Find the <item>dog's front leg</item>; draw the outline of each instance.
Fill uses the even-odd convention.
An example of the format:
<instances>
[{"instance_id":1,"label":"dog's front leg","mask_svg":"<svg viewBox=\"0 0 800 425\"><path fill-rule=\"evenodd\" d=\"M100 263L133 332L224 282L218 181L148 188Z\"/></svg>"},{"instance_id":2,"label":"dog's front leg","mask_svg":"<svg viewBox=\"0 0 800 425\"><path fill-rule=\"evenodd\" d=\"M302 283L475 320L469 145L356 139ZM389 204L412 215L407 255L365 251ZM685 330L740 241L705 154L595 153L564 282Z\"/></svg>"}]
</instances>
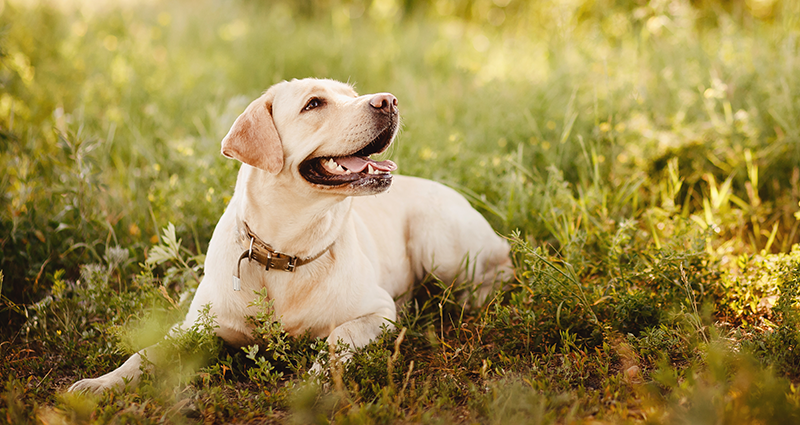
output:
<instances>
[{"instance_id":1,"label":"dog's front leg","mask_svg":"<svg viewBox=\"0 0 800 425\"><path fill-rule=\"evenodd\" d=\"M133 384L137 383L142 372L141 367L145 357L150 361L155 361L147 354L156 352L154 345L139 351L129 358L119 367L111 372L96 378L91 378L83 379L73 384L68 391L73 392L87 392L100 393L108 389L118 389L123 387L127 381Z\"/></svg>"},{"instance_id":2,"label":"dog's front leg","mask_svg":"<svg viewBox=\"0 0 800 425\"><path fill-rule=\"evenodd\" d=\"M327 338L328 345L333 348L332 352L339 351L337 360L340 362L348 362L356 349L366 346L380 335L384 327L390 330L395 327L392 322L396 320L396 313L393 302L391 308L387 308L375 313L362 316L344 323L334 328ZM320 374L322 371L322 366L318 359L311 368L311 373ZM344 350L336 350L342 348Z\"/></svg>"}]
</instances>

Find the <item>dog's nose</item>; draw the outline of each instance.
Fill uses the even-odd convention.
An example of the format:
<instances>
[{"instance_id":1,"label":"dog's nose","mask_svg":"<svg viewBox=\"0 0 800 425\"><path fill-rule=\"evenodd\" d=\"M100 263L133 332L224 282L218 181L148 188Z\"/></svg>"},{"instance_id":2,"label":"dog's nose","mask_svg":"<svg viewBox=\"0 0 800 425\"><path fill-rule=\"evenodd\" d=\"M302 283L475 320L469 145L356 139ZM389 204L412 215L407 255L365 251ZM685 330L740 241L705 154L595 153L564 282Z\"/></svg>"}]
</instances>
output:
<instances>
[{"instance_id":1,"label":"dog's nose","mask_svg":"<svg viewBox=\"0 0 800 425\"><path fill-rule=\"evenodd\" d=\"M386 113L393 113L395 110L398 103L396 97L389 93L381 93L373 96L370 100L370 105L374 108L382 111Z\"/></svg>"}]
</instances>

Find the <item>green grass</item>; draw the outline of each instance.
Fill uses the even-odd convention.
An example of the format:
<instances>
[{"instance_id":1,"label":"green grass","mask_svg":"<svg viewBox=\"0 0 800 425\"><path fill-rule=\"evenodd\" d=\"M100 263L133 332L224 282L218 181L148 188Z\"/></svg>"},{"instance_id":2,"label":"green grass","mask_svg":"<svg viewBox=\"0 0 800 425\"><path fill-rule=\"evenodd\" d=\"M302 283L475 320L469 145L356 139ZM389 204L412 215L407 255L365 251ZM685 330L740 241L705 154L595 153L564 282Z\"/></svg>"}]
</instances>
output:
<instances>
[{"instance_id":1,"label":"green grass","mask_svg":"<svg viewBox=\"0 0 800 425\"><path fill-rule=\"evenodd\" d=\"M629 2L609 0L558 2L459 0L436 1L237 2L81 3L63 6L0 0L0 320L9 324L0 330L0 417L11 423L229 423L233 422L356 423L797 423L800 419L800 123L800 8L792 1ZM151 369L137 386L95 397L63 392L75 380L107 373L134 351L157 341L183 316L201 272L210 234L232 193L238 164L219 155L219 141L248 102L276 81L310 76L351 81L361 93L389 91L398 97L404 125L389 154L403 173L434 179L458 188L514 246L516 280L478 309L464 310L451 283L429 279L402 311L396 326L344 365L333 362L323 341L285 335L264 303L254 346L239 351L220 346L209 320L167 342L172 361ZM306 374L320 352L329 374L319 381Z\"/></svg>"}]
</instances>

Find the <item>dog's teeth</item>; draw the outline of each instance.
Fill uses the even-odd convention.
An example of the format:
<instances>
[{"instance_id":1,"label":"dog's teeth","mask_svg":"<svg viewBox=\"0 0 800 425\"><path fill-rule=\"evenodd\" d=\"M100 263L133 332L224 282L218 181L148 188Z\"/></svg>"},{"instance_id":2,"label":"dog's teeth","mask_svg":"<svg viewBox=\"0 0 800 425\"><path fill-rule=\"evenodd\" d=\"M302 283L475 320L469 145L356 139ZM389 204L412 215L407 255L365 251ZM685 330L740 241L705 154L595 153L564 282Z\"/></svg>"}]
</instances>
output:
<instances>
[{"instance_id":1,"label":"dog's teeth","mask_svg":"<svg viewBox=\"0 0 800 425\"><path fill-rule=\"evenodd\" d=\"M337 165L335 169L335 170L340 172L344 172L345 170L341 165Z\"/></svg>"},{"instance_id":2,"label":"dog's teeth","mask_svg":"<svg viewBox=\"0 0 800 425\"><path fill-rule=\"evenodd\" d=\"M348 175L353 173L348 169L349 170L345 170L345 175Z\"/></svg>"},{"instance_id":3,"label":"dog's teeth","mask_svg":"<svg viewBox=\"0 0 800 425\"><path fill-rule=\"evenodd\" d=\"M368 164L368 174L376 174L374 169L371 164Z\"/></svg>"},{"instance_id":4,"label":"dog's teeth","mask_svg":"<svg viewBox=\"0 0 800 425\"><path fill-rule=\"evenodd\" d=\"M334 159L330 158L329 160L325 161L324 162L325 169L326 168L330 170L335 170L337 166L338 165Z\"/></svg>"}]
</instances>

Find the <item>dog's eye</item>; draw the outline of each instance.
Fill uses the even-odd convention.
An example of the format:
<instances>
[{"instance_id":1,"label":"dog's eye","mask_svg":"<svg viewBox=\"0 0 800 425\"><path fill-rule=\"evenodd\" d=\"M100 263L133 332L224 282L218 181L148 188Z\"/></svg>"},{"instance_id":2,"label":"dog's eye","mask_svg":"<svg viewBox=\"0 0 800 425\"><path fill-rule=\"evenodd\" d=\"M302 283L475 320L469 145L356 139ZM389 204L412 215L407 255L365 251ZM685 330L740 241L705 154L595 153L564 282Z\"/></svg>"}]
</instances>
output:
<instances>
[{"instance_id":1,"label":"dog's eye","mask_svg":"<svg viewBox=\"0 0 800 425\"><path fill-rule=\"evenodd\" d=\"M324 102L322 99L318 98L314 97L316 98L311 98L307 103L303 109L303 111L309 111L318 107L323 106Z\"/></svg>"}]
</instances>

